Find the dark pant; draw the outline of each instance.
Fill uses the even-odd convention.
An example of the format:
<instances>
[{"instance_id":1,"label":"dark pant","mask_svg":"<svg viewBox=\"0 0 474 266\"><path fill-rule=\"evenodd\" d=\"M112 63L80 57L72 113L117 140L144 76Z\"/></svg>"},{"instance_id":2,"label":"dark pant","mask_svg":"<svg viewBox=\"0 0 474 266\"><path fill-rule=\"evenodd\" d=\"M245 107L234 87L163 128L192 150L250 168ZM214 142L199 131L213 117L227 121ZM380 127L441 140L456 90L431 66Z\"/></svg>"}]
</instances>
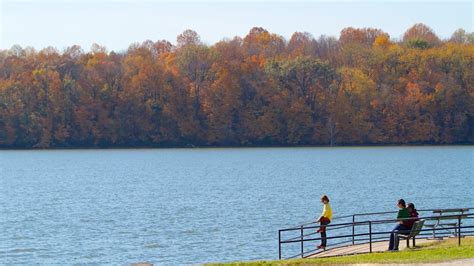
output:
<instances>
[{"instance_id":1,"label":"dark pant","mask_svg":"<svg viewBox=\"0 0 474 266\"><path fill-rule=\"evenodd\" d=\"M323 217L320 219L320 225L321 242L321 246L325 246L324 247L327 245L327 241L326 236L327 238L326 231L326 224L327 226L330 222L329 218Z\"/></svg>"},{"instance_id":2,"label":"dark pant","mask_svg":"<svg viewBox=\"0 0 474 266\"><path fill-rule=\"evenodd\" d=\"M399 246L399 240L398 235L401 234L409 234L410 229L406 226L402 224L398 224L392 231L390 235L389 248L389 250L398 250Z\"/></svg>"}]
</instances>

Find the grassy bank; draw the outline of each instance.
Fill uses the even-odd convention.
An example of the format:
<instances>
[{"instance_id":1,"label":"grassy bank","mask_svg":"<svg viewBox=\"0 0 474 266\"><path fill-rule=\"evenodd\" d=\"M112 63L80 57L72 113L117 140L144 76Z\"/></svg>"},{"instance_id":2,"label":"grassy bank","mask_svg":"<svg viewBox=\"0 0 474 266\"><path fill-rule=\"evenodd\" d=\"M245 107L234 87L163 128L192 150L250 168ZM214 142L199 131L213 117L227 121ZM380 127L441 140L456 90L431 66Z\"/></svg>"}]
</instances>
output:
<instances>
[{"instance_id":1,"label":"grassy bank","mask_svg":"<svg viewBox=\"0 0 474 266\"><path fill-rule=\"evenodd\" d=\"M300 259L276 261L237 262L225 264L209 264L212 265L306 265L310 264L314 265L321 264L343 264L366 263L426 263L447 261L470 258L474 258L474 238L462 239L462 246L457 246L457 239L451 239L418 246L413 249L404 250L399 252L389 252L366 254L345 256L329 258L305 259Z\"/></svg>"}]
</instances>

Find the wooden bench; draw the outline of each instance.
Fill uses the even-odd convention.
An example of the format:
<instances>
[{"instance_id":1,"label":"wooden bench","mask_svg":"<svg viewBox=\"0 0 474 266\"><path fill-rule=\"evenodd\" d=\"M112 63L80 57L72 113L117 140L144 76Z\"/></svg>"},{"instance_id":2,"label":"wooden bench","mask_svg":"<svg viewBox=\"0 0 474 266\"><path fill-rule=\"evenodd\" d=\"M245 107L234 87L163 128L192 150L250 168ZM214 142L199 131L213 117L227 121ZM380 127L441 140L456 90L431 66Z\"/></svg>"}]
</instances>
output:
<instances>
[{"instance_id":1,"label":"wooden bench","mask_svg":"<svg viewBox=\"0 0 474 266\"><path fill-rule=\"evenodd\" d=\"M439 215L439 216L432 219L436 222L433 224L427 224L424 226L428 227L433 228L433 239L436 239L436 229L447 227L454 227L454 234L452 235L456 236L457 232L456 228L458 225L458 218L460 217L464 217L463 214L469 212L470 209L466 208L462 208L464 209L437 209L432 211L434 215ZM437 238L441 238L443 237L439 237Z\"/></svg>"},{"instance_id":2,"label":"wooden bench","mask_svg":"<svg viewBox=\"0 0 474 266\"><path fill-rule=\"evenodd\" d=\"M407 247L409 247L410 246L409 241L410 237L413 241L413 247L415 247L415 237L419 234L423 227L425 220L417 220L419 221L415 221L409 234L408 235L398 234L399 239L406 239L407 243Z\"/></svg>"}]
</instances>

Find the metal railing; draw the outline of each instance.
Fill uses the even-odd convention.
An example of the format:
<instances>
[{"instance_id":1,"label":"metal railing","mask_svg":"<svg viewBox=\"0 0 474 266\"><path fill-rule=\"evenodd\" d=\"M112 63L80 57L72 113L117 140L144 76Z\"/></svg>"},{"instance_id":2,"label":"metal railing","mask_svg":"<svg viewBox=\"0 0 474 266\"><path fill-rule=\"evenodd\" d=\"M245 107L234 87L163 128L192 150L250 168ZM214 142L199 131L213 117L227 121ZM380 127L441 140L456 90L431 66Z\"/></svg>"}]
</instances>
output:
<instances>
[{"instance_id":1,"label":"metal railing","mask_svg":"<svg viewBox=\"0 0 474 266\"><path fill-rule=\"evenodd\" d=\"M391 227L401 219L374 219L374 217L386 214L394 214L398 211L391 211L386 212L362 213L338 217L334 218L333 221L352 218L352 222L343 222L326 225L326 231L332 236L327 236L326 240L331 242L326 251L333 249L351 246L361 244L368 244L368 250L359 250L350 254L363 253L369 253L373 252L373 243L388 240L392 232ZM424 216L420 215L419 219L425 220L425 226L418 234L417 239L430 237L436 232L439 237L456 236L460 246L462 237L474 235L474 214L470 214L462 212L457 214ZM282 259L282 246L290 246L289 251L299 252L295 255L288 256L284 257L288 259L299 257L304 258L312 256L324 251L316 249L308 249L308 243L315 243L323 238L317 236L316 230L320 228L319 224L312 222L289 228L280 229L278 233L279 245L278 247L279 259ZM439 221L441 217L444 220L452 220L452 226L434 227L426 229L426 223ZM356 221L356 217L361 217L368 216L372 218L371 220ZM420 213L432 212L439 209L425 209L417 211ZM468 210L473 208L462 208Z\"/></svg>"}]
</instances>

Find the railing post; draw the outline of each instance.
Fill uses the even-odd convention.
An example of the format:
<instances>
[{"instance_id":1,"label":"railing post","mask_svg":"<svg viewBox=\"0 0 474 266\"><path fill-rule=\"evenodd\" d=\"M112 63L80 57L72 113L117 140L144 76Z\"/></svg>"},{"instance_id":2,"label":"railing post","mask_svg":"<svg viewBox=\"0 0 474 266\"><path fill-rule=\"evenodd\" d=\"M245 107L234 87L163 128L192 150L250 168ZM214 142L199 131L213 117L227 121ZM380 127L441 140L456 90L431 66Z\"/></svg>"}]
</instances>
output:
<instances>
[{"instance_id":1,"label":"railing post","mask_svg":"<svg viewBox=\"0 0 474 266\"><path fill-rule=\"evenodd\" d=\"M355 243L355 236L354 238L355 230L355 224L354 226L355 220L355 215L352 215L352 245L356 244Z\"/></svg>"},{"instance_id":2,"label":"railing post","mask_svg":"<svg viewBox=\"0 0 474 266\"><path fill-rule=\"evenodd\" d=\"M458 218L458 233L457 231L458 235L458 246L462 245L461 244L461 215L459 215Z\"/></svg>"},{"instance_id":3,"label":"railing post","mask_svg":"<svg viewBox=\"0 0 474 266\"><path fill-rule=\"evenodd\" d=\"M279 255L279 260L281 260L281 230L279 230L278 233L278 237L279 245L278 249Z\"/></svg>"},{"instance_id":4,"label":"railing post","mask_svg":"<svg viewBox=\"0 0 474 266\"><path fill-rule=\"evenodd\" d=\"M304 248L303 243L304 245L303 238L303 225L302 225L300 230L301 234L301 258L305 257L304 256Z\"/></svg>"},{"instance_id":5,"label":"railing post","mask_svg":"<svg viewBox=\"0 0 474 266\"><path fill-rule=\"evenodd\" d=\"M369 221L369 245L370 253L372 253L372 230L371 221Z\"/></svg>"}]
</instances>

